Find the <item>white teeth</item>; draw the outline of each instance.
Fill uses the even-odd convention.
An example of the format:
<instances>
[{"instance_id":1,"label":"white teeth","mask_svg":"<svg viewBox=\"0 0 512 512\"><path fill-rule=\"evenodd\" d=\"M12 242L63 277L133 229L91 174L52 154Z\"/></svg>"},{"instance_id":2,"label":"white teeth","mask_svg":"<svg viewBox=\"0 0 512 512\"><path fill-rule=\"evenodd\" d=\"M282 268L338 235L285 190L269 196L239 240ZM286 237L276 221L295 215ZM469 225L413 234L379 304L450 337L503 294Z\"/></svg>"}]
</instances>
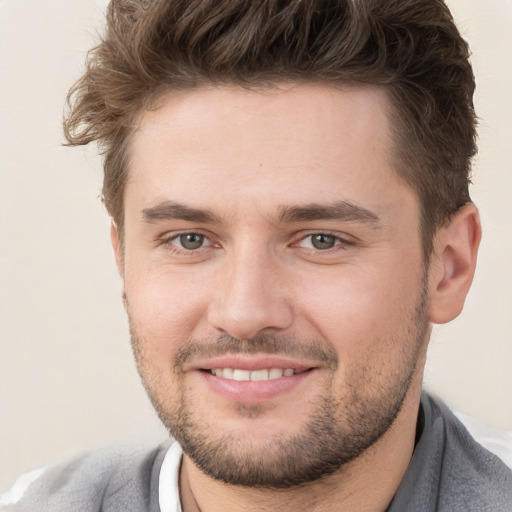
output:
<instances>
[{"instance_id":1,"label":"white teeth","mask_svg":"<svg viewBox=\"0 0 512 512\"><path fill-rule=\"evenodd\" d=\"M246 370L227 368L216 368L211 370L212 375L213 375L227 379L239 381L263 381L277 379L294 375L296 372L292 369L281 369L277 368L257 370L252 371Z\"/></svg>"},{"instance_id":2,"label":"white teeth","mask_svg":"<svg viewBox=\"0 0 512 512\"><path fill-rule=\"evenodd\" d=\"M267 370L256 370L258 371L254 371L250 372L250 380L253 381L259 381L268 380L269 378L269 371Z\"/></svg>"},{"instance_id":3,"label":"white teeth","mask_svg":"<svg viewBox=\"0 0 512 512\"><path fill-rule=\"evenodd\" d=\"M250 375L251 377L251 372L247 370L243 370L235 369L233 372L233 380L240 381L247 381L251 380Z\"/></svg>"},{"instance_id":4,"label":"white teeth","mask_svg":"<svg viewBox=\"0 0 512 512\"><path fill-rule=\"evenodd\" d=\"M274 379L281 378L283 375L283 370L281 369L274 368L269 371L269 379Z\"/></svg>"},{"instance_id":5,"label":"white teeth","mask_svg":"<svg viewBox=\"0 0 512 512\"><path fill-rule=\"evenodd\" d=\"M234 370L230 368L225 368L224 370L220 370L221 373L216 374L220 376L221 376L226 379L230 379L230 380L234 379Z\"/></svg>"}]
</instances>

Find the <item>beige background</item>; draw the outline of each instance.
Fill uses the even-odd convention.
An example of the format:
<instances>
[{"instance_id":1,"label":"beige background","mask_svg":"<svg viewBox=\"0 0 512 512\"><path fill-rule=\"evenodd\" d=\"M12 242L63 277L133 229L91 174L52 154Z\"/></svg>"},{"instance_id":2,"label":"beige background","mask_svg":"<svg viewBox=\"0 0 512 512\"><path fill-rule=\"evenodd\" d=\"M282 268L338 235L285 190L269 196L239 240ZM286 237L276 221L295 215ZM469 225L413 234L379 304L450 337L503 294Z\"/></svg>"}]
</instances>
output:
<instances>
[{"instance_id":1,"label":"beige background","mask_svg":"<svg viewBox=\"0 0 512 512\"><path fill-rule=\"evenodd\" d=\"M66 90L80 71L106 2L101 0L0 0L0 489L22 471L56 461L80 451L117 442L161 438L165 435L144 395L131 359L125 317L119 300L120 288L109 246L107 218L98 199L101 174L100 161L91 150L61 148L61 112ZM481 209L485 232L475 284L463 315L450 325L435 328L425 383L455 408L512 430L512 185L512 0L451 0L450 4L463 32L472 45L478 83L477 108L481 118L480 137L481 152L475 166L473 197Z\"/></svg>"}]
</instances>

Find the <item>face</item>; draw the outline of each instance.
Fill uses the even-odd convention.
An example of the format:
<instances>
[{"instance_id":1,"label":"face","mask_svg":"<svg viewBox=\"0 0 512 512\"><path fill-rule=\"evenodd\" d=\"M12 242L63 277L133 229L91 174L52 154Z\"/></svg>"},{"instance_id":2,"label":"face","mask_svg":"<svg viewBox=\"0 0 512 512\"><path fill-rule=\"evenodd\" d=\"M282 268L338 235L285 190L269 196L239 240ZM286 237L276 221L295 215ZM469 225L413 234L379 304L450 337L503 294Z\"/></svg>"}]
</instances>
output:
<instances>
[{"instance_id":1,"label":"face","mask_svg":"<svg viewBox=\"0 0 512 512\"><path fill-rule=\"evenodd\" d=\"M125 193L124 257L120 263L135 355L142 380L160 417L198 467L220 481L242 485L284 487L319 478L362 454L389 429L400 409L412 381L418 378L428 331L426 279L419 233L419 199L394 171L385 93L373 89L355 90L303 85L256 92L234 87L212 88L173 94L143 116L131 146L130 177Z\"/></svg>"}]
</instances>

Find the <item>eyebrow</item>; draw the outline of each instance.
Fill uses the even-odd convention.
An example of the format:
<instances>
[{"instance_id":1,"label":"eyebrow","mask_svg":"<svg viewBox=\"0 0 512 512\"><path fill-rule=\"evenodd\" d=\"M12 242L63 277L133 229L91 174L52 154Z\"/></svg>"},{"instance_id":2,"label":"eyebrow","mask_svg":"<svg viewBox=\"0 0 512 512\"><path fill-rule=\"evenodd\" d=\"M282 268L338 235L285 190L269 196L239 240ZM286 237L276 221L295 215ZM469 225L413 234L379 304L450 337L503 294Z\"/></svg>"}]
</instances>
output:
<instances>
[{"instance_id":1,"label":"eyebrow","mask_svg":"<svg viewBox=\"0 0 512 512\"><path fill-rule=\"evenodd\" d=\"M350 222L359 222L373 224L377 225L380 220L378 216L371 211L357 205L344 201L339 201L328 205L324 205L315 203L299 206L289 206L281 208L277 218L277 223L288 223L302 221L327 220L340 220Z\"/></svg>"},{"instance_id":2,"label":"eyebrow","mask_svg":"<svg viewBox=\"0 0 512 512\"><path fill-rule=\"evenodd\" d=\"M278 224L306 221L325 220L340 220L348 222L360 222L378 225L380 219L376 214L360 206L344 201L340 201L326 205L314 203L298 206L285 206L281 207L275 221ZM206 209L193 208L173 201L166 201L142 210L143 219L147 222L153 222L161 220L179 220L210 224L222 222L221 218L211 211Z\"/></svg>"},{"instance_id":3,"label":"eyebrow","mask_svg":"<svg viewBox=\"0 0 512 512\"><path fill-rule=\"evenodd\" d=\"M171 220L171 219L203 223L221 223L220 218L212 212L208 210L192 208L173 201L166 201L151 207L145 208L142 211L143 219L148 222L153 222L161 220Z\"/></svg>"}]
</instances>

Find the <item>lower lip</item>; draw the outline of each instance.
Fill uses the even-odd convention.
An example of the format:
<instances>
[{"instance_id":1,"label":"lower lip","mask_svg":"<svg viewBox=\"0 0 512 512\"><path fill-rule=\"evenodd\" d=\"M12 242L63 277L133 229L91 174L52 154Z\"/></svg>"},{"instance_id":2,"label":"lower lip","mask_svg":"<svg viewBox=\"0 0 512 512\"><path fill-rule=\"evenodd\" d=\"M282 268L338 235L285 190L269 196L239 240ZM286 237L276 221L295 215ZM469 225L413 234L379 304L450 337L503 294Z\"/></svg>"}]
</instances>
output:
<instances>
[{"instance_id":1,"label":"lower lip","mask_svg":"<svg viewBox=\"0 0 512 512\"><path fill-rule=\"evenodd\" d=\"M210 389L230 400L242 402L256 402L270 399L290 391L307 379L311 376L314 370L307 370L307 371L285 377L263 381L237 381L216 376L204 371L199 372L202 377Z\"/></svg>"}]
</instances>

